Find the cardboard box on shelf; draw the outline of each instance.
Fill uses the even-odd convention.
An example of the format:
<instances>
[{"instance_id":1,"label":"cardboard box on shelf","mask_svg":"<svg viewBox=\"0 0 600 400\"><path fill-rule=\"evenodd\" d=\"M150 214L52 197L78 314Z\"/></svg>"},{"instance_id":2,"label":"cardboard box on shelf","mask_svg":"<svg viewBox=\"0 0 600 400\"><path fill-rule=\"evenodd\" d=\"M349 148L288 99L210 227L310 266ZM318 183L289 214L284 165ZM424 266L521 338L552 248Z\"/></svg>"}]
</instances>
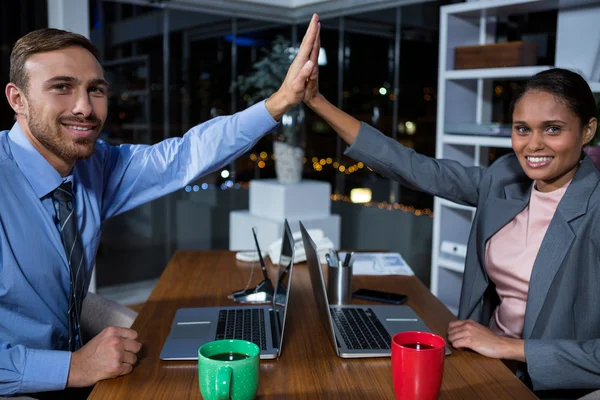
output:
<instances>
[{"instance_id":1,"label":"cardboard box on shelf","mask_svg":"<svg viewBox=\"0 0 600 400\"><path fill-rule=\"evenodd\" d=\"M536 43L515 41L510 42L470 46L460 46L455 49L455 69L466 69L489 68L508 67L527 66L536 65L537 59L537 47Z\"/></svg>"}]
</instances>

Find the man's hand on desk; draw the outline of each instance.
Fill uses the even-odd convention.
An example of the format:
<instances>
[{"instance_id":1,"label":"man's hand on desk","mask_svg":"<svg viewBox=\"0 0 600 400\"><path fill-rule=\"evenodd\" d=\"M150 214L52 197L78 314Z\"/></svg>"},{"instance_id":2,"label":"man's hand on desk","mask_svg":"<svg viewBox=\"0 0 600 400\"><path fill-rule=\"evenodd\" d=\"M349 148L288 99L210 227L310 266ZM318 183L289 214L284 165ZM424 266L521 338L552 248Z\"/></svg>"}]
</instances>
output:
<instances>
[{"instance_id":1,"label":"man's hand on desk","mask_svg":"<svg viewBox=\"0 0 600 400\"><path fill-rule=\"evenodd\" d=\"M515 339L497 335L487 328L480 324L472 320L461 320L450 322L448 330L448 339L454 348L461 349L468 348L482 355L492 358L515 360L525 362L524 341L519 339Z\"/></svg>"},{"instance_id":2,"label":"man's hand on desk","mask_svg":"<svg viewBox=\"0 0 600 400\"><path fill-rule=\"evenodd\" d=\"M128 374L133 370L133 366L137 361L137 354L143 346L135 340L138 336L136 331L127 328L113 327L108 327L77 351L72 354L68 378L67 387L88 387L102 380Z\"/></svg>"}]
</instances>

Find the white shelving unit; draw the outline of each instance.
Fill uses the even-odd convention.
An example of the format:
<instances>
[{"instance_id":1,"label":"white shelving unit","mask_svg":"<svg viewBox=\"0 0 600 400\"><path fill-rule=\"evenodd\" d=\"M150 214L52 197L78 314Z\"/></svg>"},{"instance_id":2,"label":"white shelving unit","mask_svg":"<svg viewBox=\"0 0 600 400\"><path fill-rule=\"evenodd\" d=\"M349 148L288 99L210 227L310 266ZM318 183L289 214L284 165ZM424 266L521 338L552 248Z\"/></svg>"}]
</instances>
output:
<instances>
[{"instance_id":1,"label":"white shelving unit","mask_svg":"<svg viewBox=\"0 0 600 400\"><path fill-rule=\"evenodd\" d=\"M558 9L558 29L557 34L556 65L565 68L575 69L589 79L600 68L584 57L572 57L573 47L577 48L577 54L585 54L584 46L591 46L591 54L596 54L600 41L600 33L596 33L597 26L588 28L586 21L600 19L600 0L574 0L566 1L544 0L482 0L441 7L437 125L436 157L456 160L465 165L486 165L489 148L511 148L511 138L505 137L447 134L444 128L449 123L491 123L492 80L527 78L553 66L537 66L460 70L454 70L454 49L461 46L493 43L495 39L495 24L497 17ZM464 258L441 250L442 242L450 242L466 246L475 209L435 197L431 276L431 290L452 312L457 313L464 269ZM594 92L600 93L600 82L590 82L590 86ZM582 43L581 37L587 37L591 43Z\"/></svg>"},{"instance_id":2,"label":"white shelving unit","mask_svg":"<svg viewBox=\"0 0 600 400\"><path fill-rule=\"evenodd\" d=\"M448 80L462 80L485 79L501 79L524 78L534 75L539 72L553 67L549 66L529 66L527 67L518 67L496 68L473 69L459 70L449 70L445 71L445 78Z\"/></svg>"},{"instance_id":3,"label":"white shelving unit","mask_svg":"<svg viewBox=\"0 0 600 400\"><path fill-rule=\"evenodd\" d=\"M507 148L511 148L511 138L507 137L501 137L486 136L482 137L476 137L476 145L481 146L490 147ZM457 145L475 145L473 135L460 135L448 134L442 139L444 144Z\"/></svg>"}]
</instances>

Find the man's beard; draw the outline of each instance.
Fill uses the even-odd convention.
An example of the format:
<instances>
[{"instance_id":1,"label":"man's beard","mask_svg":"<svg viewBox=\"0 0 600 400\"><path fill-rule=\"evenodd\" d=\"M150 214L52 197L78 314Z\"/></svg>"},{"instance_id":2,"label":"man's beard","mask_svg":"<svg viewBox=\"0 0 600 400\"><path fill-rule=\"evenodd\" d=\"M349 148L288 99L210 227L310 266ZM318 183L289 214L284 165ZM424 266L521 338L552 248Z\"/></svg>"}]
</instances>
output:
<instances>
[{"instance_id":1,"label":"man's beard","mask_svg":"<svg viewBox=\"0 0 600 400\"><path fill-rule=\"evenodd\" d=\"M29 113L28 124L31 133L45 148L62 159L67 162L87 159L94 153L96 141L102 126L101 121L92 116L86 119L73 117L68 117L58 118L54 124L47 123L40 118L30 104L28 108ZM62 130L62 125L68 125L69 122L74 123L91 123L95 124L95 135L86 138L82 137L76 137L65 134Z\"/></svg>"}]
</instances>

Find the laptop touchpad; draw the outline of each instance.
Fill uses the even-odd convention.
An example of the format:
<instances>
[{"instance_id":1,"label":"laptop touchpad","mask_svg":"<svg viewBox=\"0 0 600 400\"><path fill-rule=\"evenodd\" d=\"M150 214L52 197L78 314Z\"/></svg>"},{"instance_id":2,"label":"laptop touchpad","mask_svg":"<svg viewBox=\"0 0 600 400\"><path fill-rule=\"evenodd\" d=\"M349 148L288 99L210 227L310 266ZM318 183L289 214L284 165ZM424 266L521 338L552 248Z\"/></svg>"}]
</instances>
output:
<instances>
[{"instance_id":1,"label":"laptop touchpad","mask_svg":"<svg viewBox=\"0 0 600 400\"><path fill-rule=\"evenodd\" d=\"M209 333L211 325L210 322L205 323L179 323L175 328L172 334L172 338L177 339L198 339L205 338Z\"/></svg>"}]
</instances>

